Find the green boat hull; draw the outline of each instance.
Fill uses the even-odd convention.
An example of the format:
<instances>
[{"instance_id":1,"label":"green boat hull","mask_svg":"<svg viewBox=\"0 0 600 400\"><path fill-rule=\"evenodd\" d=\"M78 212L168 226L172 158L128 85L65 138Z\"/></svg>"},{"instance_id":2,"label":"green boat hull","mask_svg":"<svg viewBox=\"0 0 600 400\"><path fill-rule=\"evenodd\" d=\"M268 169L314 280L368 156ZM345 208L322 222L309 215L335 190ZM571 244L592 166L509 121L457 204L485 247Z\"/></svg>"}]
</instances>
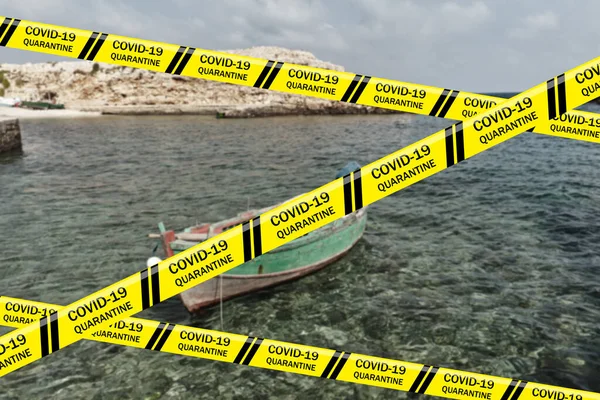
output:
<instances>
[{"instance_id":1,"label":"green boat hull","mask_svg":"<svg viewBox=\"0 0 600 400\"><path fill-rule=\"evenodd\" d=\"M226 272L217 277L202 283L180 294L181 299L187 309L192 313L235 297L254 292L294 280L315 272L343 257L358 241L364 233L367 217L366 209L362 209L258 257ZM198 243L187 241L178 240L169 243L174 255Z\"/></svg>"}]
</instances>

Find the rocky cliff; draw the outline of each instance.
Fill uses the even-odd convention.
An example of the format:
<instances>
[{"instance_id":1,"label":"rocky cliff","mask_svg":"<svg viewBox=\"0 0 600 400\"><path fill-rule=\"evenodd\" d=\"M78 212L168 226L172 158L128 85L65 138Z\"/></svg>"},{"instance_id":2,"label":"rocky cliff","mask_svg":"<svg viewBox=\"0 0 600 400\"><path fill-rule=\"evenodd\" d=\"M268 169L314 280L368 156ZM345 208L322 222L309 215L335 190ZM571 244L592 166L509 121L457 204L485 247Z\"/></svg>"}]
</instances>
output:
<instances>
[{"instance_id":1,"label":"rocky cliff","mask_svg":"<svg viewBox=\"0 0 600 400\"><path fill-rule=\"evenodd\" d=\"M42 99L53 99L71 109L119 114L170 114L175 113L208 114L221 113L225 116L238 117L295 114L337 114L388 113L392 111L277 92L161 73L107 64L78 61L53 63L27 64L2 64L0 67L9 83L4 95L8 97L18 97L22 100L35 101ZM343 67L319 60L311 53L274 47L256 47L247 49L225 51L265 59L273 59L298 64L343 71Z\"/></svg>"}]
</instances>

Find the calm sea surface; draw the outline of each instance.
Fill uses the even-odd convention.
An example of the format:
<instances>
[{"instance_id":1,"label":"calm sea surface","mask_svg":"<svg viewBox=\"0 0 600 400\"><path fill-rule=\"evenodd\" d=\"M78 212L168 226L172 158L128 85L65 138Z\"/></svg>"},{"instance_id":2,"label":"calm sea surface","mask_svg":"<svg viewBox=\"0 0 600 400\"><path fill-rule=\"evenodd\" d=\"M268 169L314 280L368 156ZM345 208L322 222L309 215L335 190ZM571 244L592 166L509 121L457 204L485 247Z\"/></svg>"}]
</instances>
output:
<instances>
[{"instance_id":1,"label":"calm sea surface","mask_svg":"<svg viewBox=\"0 0 600 400\"><path fill-rule=\"evenodd\" d=\"M370 206L366 235L346 257L317 274L270 291L224 303L224 330L269 338L596 391L600 391L600 145L527 133ZM173 228L230 217L247 208L267 206L327 183L346 162L354 159L363 165L449 125L452 121L408 115L390 116L297 117L247 120L218 120L206 117L110 117L94 119L22 121L24 153L0 157L0 294L65 305L142 269L157 242L147 237L160 221ZM407 398L406 393L142 350L82 341L0 380L1 399L42 398L97 399L125 398L180 399L344 399ZM190 316L175 297L144 312L140 317L221 330L218 306L202 316Z\"/></svg>"}]
</instances>

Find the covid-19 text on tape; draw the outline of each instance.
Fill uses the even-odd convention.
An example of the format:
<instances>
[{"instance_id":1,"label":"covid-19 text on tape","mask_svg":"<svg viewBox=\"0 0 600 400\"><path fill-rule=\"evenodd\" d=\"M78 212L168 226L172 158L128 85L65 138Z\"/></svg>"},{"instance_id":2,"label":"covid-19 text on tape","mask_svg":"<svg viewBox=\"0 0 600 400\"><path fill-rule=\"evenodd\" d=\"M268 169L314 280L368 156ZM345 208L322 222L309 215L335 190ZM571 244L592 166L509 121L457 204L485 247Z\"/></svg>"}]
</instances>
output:
<instances>
[{"instance_id":1,"label":"covid-19 text on tape","mask_svg":"<svg viewBox=\"0 0 600 400\"><path fill-rule=\"evenodd\" d=\"M457 120L464 120L504 102L507 99L350 73L208 50L41 23L5 17L0 17L3 21L0 31L0 46L106 63L177 75L185 76L300 95ZM548 119L539 119L535 127L536 133L586 141L600 143L600 115L587 112L574 111L567 113L550 114ZM600 72L597 68L590 68L575 78L582 85L581 92L588 102L600 94L593 80ZM552 100L557 106L562 104L558 86Z\"/></svg>"},{"instance_id":2,"label":"covid-19 text on tape","mask_svg":"<svg viewBox=\"0 0 600 400\"><path fill-rule=\"evenodd\" d=\"M92 333L117 321L135 314L291 241L343 217L352 218L358 210L510 139L525 131L532 131L539 122L552 118L589 101L584 90L587 86L600 83L600 74L586 72L600 68L600 59L594 59L532 88L484 112L440 131L309 192L299 196L263 213L259 216L215 236L180 253L83 298L40 320L0 337L0 344L5 350L3 361L20 354L11 364L0 370L1 377L83 339L83 335Z\"/></svg>"},{"instance_id":3,"label":"covid-19 text on tape","mask_svg":"<svg viewBox=\"0 0 600 400\"><path fill-rule=\"evenodd\" d=\"M89 340L229 363L233 363L273 370L416 393L456 399L565 400L600 399L600 394L513 379L365 355L342 351L204 329L136 318L125 318L93 333L87 333L82 336ZM18 328L47 316L61 309L61 306L0 296L0 325ZM52 332L48 332L48 341L52 342Z\"/></svg>"}]
</instances>

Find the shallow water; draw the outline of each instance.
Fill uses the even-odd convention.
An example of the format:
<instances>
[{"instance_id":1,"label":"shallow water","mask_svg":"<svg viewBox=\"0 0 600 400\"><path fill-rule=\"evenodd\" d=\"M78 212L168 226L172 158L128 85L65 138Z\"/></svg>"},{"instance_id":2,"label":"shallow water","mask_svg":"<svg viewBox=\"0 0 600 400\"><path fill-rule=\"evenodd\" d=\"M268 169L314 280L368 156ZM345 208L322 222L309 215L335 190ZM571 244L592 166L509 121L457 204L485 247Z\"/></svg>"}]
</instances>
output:
<instances>
[{"instance_id":1,"label":"shallow water","mask_svg":"<svg viewBox=\"0 0 600 400\"><path fill-rule=\"evenodd\" d=\"M269 291L224 303L224 329L232 332L516 378L595 391L600 391L600 202L599 145L526 133L370 206L365 236L347 256L319 273ZM267 206L325 184L350 159L363 165L449 125L452 121L416 116L345 116L341 117L298 117L246 120L220 120L204 117L110 117L98 119L22 121L24 153L0 157L0 242L0 294L65 305L142 269L156 242L147 237L161 220L169 227L182 228L196 222L221 220L249 207ZM335 399L406 398L406 393L91 342L79 342L0 380L1 398L36 398L102 399L106 398ZM211 329L221 329L218 307L202 316L190 316L177 299L169 299L138 316Z\"/></svg>"}]
</instances>

